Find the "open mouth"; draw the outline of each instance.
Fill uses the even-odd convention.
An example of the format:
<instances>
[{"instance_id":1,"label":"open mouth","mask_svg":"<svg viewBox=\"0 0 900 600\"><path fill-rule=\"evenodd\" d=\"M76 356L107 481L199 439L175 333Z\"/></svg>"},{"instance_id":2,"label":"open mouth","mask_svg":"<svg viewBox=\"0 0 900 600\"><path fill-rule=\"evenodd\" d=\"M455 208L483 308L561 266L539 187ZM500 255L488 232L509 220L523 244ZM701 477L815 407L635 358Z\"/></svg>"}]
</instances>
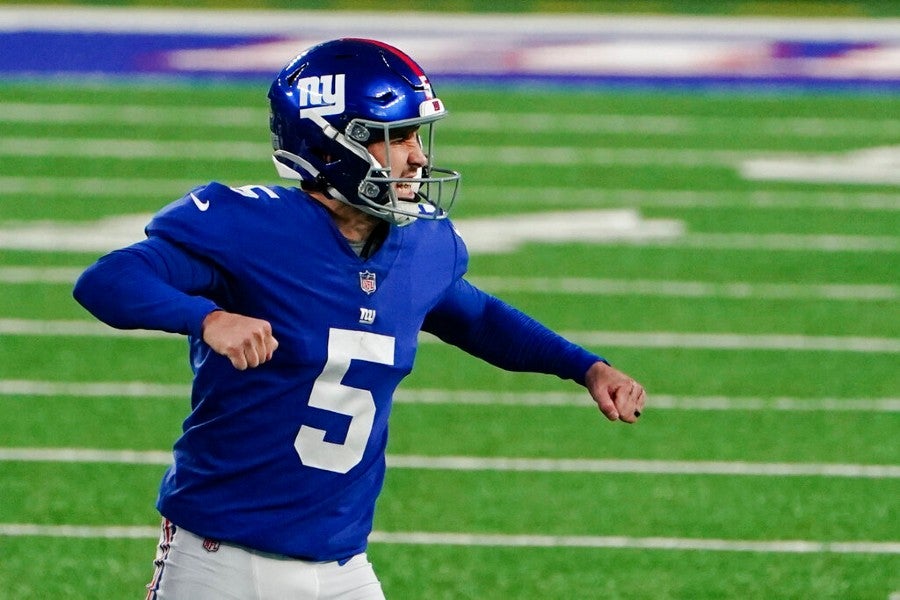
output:
<instances>
[{"instance_id":1,"label":"open mouth","mask_svg":"<svg viewBox=\"0 0 900 600\"><path fill-rule=\"evenodd\" d=\"M396 193L399 196L409 198L413 197L418 190L419 186L418 182L398 182L394 184Z\"/></svg>"}]
</instances>

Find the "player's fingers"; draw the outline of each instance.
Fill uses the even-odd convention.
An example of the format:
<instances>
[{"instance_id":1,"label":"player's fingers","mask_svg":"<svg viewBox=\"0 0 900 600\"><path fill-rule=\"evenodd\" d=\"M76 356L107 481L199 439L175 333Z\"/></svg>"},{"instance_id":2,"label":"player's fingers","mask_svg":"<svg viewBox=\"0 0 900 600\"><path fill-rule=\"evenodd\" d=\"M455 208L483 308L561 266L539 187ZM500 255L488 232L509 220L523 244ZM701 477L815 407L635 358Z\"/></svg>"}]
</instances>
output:
<instances>
[{"instance_id":1,"label":"player's fingers","mask_svg":"<svg viewBox=\"0 0 900 600\"><path fill-rule=\"evenodd\" d=\"M267 337L265 347L265 361L271 360L279 344L276 338L271 335Z\"/></svg>"},{"instance_id":2,"label":"player's fingers","mask_svg":"<svg viewBox=\"0 0 900 600\"><path fill-rule=\"evenodd\" d=\"M619 412L613 400L608 391L604 388L599 391L595 396L595 400L597 403L600 410L609 421L616 421L619 417Z\"/></svg>"},{"instance_id":3,"label":"player's fingers","mask_svg":"<svg viewBox=\"0 0 900 600\"><path fill-rule=\"evenodd\" d=\"M261 361L260 358L260 353L257 345L250 345L245 347L244 354L246 362L248 368L253 368L258 367Z\"/></svg>"},{"instance_id":4,"label":"player's fingers","mask_svg":"<svg viewBox=\"0 0 900 600\"><path fill-rule=\"evenodd\" d=\"M277 343L272 335L271 325L265 321L259 321L256 328L252 330L244 343L244 354L248 368L255 368L270 359Z\"/></svg>"},{"instance_id":5,"label":"player's fingers","mask_svg":"<svg viewBox=\"0 0 900 600\"><path fill-rule=\"evenodd\" d=\"M228 357L235 369L242 371L247 369L248 367L247 361L244 352L240 349L234 349L234 350L227 352L226 355Z\"/></svg>"},{"instance_id":6,"label":"player's fingers","mask_svg":"<svg viewBox=\"0 0 900 600\"><path fill-rule=\"evenodd\" d=\"M640 415L639 401L643 390L642 386L633 380L628 380L616 389L615 399L620 415L620 420L627 423L634 423Z\"/></svg>"}]
</instances>

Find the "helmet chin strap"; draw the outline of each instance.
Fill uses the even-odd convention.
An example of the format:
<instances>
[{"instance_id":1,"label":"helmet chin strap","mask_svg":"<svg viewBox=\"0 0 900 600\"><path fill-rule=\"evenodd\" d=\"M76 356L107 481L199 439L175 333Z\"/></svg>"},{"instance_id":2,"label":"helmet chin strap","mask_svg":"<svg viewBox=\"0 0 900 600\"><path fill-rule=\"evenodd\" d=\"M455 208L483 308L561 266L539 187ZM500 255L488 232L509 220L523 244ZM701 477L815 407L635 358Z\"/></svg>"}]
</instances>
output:
<instances>
[{"instance_id":1,"label":"helmet chin strap","mask_svg":"<svg viewBox=\"0 0 900 600\"><path fill-rule=\"evenodd\" d=\"M309 162L294 154L284 150L274 150L272 158L273 162L278 175L283 179L302 180L308 179L301 173L278 159L283 158L299 166L303 169L314 179L318 176L319 172Z\"/></svg>"},{"instance_id":2,"label":"helmet chin strap","mask_svg":"<svg viewBox=\"0 0 900 600\"><path fill-rule=\"evenodd\" d=\"M307 161L292 153L282 150L276 150L273 154L272 159L278 174L282 178L302 181L311 178L315 179L319 175L319 171ZM412 215L394 212L389 210L377 208L366 203L360 204L351 202L335 188L329 185L325 191L334 199L374 216L399 226L410 225L417 218ZM412 212L421 210L419 204L411 202L398 201L395 203L405 210ZM280 159L284 159L297 165L304 171L306 175L284 163Z\"/></svg>"}]
</instances>

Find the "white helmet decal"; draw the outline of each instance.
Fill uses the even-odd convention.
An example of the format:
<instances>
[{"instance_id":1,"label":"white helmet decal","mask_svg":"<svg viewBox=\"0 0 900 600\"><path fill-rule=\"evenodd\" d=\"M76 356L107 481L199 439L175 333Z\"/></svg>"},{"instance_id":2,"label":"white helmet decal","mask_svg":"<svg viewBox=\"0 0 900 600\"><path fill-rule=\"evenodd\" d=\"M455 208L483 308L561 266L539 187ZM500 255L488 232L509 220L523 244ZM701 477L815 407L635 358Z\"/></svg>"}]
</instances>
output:
<instances>
[{"instance_id":1,"label":"white helmet decal","mask_svg":"<svg viewBox=\"0 0 900 600\"><path fill-rule=\"evenodd\" d=\"M305 77L297 80L299 114L299 118L308 118L310 114L316 114L321 116L339 114L343 113L345 109L345 74L341 74Z\"/></svg>"}]
</instances>

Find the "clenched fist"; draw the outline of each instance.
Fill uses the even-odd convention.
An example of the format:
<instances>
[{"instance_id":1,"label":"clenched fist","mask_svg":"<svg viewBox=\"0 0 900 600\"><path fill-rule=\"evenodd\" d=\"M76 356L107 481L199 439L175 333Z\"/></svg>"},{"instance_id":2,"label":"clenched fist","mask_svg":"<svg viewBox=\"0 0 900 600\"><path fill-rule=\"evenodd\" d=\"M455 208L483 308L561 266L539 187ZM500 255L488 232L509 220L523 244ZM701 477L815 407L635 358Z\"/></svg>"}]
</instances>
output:
<instances>
[{"instance_id":1,"label":"clenched fist","mask_svg":"<svg viewBox=\"0 0 900 600\"><path fill-rule=\"evenodd\" d=\"M606 418L612 421L620 420L627 423L634 423L643 411L646 398L646 394L643 386L629 376L602 362L597 362L590 367L586 374L585 383L591 395Z\"/></svg>"},{"instance_id":2,"label":"clenched fist","mask_svg":"<svg viewBox=\"0 0 900 600\"><path fill-rule=\"evenodd\" d=\"M217 353L227 357L236 369L243 370L256 367L271 359L278 346L278 342L273 335L270 323L266 321L220 310L208 314L202 324L203 340Z\"/></svg>"}]
</instances>

